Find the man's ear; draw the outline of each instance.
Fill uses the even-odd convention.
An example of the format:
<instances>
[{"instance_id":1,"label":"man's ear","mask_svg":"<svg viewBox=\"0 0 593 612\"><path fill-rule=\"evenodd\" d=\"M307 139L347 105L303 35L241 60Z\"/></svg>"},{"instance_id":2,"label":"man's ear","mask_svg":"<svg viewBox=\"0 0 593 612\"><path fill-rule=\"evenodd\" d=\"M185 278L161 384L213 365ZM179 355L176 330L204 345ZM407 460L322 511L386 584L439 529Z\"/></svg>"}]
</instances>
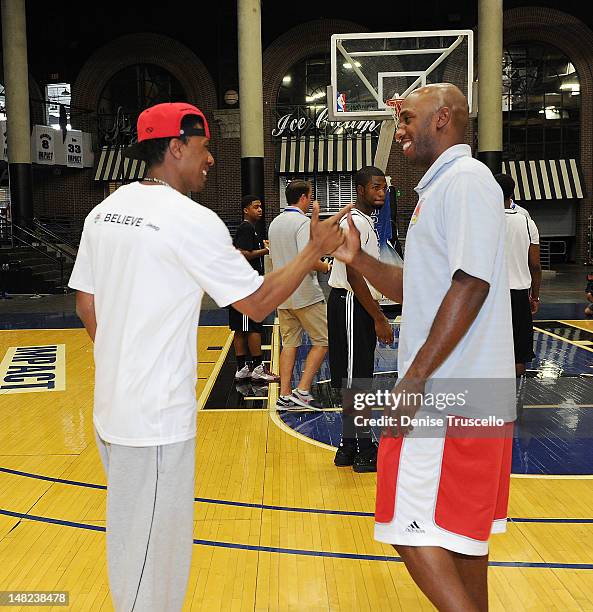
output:
<instances>
[{"instance_id":1,"label":"man's ear","mask_svg":"<svg viewBox=\"0 0 593 612\"><path fill-rule=\"evenodd\" d=\"M436 112L437 120L436 125L437 129L441 129L447 125L451 120L452 115L450 107L442 107Z\"/></svg>"},{"instance_id":2,"label":"man's ear","mask_svg":"<svg viewBox=\"0 0 593 612\"><path fill-rule=\"evenodd\" d=\"M183 141L178 138L172 138L169 142L168 148L170 153L176 159L180 159L182 155L182 151Z\"/></svg>"},{"instance_id":3,"label":"man's ear","mask_svg":"<svg viewBox=\"0 0 593 612\"><path fill-rule=\"evenodd\" d=\"M356 185L356 191L357 197L362 197L364 194L364 186L360 185Z\"/></svg>"}]
</instances>

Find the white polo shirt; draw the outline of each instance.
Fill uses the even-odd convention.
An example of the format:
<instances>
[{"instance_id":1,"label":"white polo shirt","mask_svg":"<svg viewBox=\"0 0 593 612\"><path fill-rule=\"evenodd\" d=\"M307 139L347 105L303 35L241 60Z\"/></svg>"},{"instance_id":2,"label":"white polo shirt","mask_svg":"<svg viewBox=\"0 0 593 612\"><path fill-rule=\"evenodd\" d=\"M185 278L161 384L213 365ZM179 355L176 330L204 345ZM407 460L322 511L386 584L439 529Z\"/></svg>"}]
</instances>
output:
<instances>
[{"instance_id":1,"label":"white polo shirt","mask_svg":"<svg viewBox=\"0 0 593 612\"><path fill-rule=\"evenodd\" d=\"M149 446L176 443L196 436L197 332L202 295L207 292L221 307L246 297L258 289L263 280L233 245L228 230L216 214L169 187L134 183L120 188L92 210L86 219L79 249L69 286L94 295L97 326L94 350L95 364L94 423L101 438L110 443L133 446Z\"/></svg>"},{"instance_id":2,"label":"white polo shirt","mask_svg":"<svg viewBox=\"0 0 593 612\"><path fill-rule=\"evenodd\" d=\"M457 145L448 149L433 163L416 188L419 199L408 229L404 265L402 322L399 339L398 366L400 378L404 376L420 349L426 341L441 303L451 285L453 275L459 270L485 281L490 285L488 296L471 327L452 352L431 377L435 379L515 379L509 286L505 258L505 222L502 192L488 168L471 157L471 148L466 145ZM515 409L513 402L496 413L504 418L514 419ZM466 413L459 411L460 416L472 416Z\"/></svg>"},{"instance_id":3,"label":"white polo shirt","mask_svg":"<svg viewBox=\"0 0 593 612\"><path fill-rule=\"evenodd\" d=\"M506 227L506 243L507 263L509 278L509 285L511 290L522 290L529 289L532 281L528 263L528 252L531 244L535 245L539 244L539 235L535 224L532 219L512 209L505 209Z\"/></svg>"},{"instance_id":4,"label":"white polo shirt","mask_svg":"<svg viewBox=\"0 0 593 612\"><path fill-rule=\"evenodd\" d=\"M380 256L380 251L379 244L372 217L368 216L357 209L352 209L352 219L354 224L360 233L361 249L378 260ZM328 282L329 287L345 289L349 291L353 291L348 281L347 276L346 265L335 258ZM366 280L370 292L373 299L377 301L382 298L382 294L378 291ZM348 231L347 216L340 221L340 225L346 232Z\"/></svg>"}]
</instances>

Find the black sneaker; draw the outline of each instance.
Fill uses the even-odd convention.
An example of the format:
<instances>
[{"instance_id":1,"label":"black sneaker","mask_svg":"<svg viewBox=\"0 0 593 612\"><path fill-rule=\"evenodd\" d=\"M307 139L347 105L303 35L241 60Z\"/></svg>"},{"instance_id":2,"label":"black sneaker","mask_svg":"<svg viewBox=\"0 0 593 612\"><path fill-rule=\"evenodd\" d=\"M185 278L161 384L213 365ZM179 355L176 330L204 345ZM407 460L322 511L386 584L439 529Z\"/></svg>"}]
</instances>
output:
<instances>
[{"instance_id":1,"label":"black sneaker","mask_svg":"<svg viewBox=\"0 0 593 612\"><path fill-rule=\"evenodd\" d=\"M377 457L378 447L374 444L358 452L354 458L353 463L353 471L360 473L369 473L377 471Z\"/></svg>"},{"instance_id":2,"label":"black sneaker","mask_svg":"<svg viewBox=\"0 0 593 612\"><path fill-rule=\"evenodd\" d=\"M291 396L281 396L281 395L277 398L276 405L276 410L302 410L301 406L292 401Z\"/></svg>"},{"instance_id":3,"label":"black sneaker","mask_svg":"<svg viewBox=\"0 0 593 612\"><path fill-rule=\"evenodd\" d=\"M356 445L352 444L341 444L336 453L334 460L334 464L338 467L349 467L353 465L354 459L357 454L357 449Z\"/></svg>"}]
</instances>

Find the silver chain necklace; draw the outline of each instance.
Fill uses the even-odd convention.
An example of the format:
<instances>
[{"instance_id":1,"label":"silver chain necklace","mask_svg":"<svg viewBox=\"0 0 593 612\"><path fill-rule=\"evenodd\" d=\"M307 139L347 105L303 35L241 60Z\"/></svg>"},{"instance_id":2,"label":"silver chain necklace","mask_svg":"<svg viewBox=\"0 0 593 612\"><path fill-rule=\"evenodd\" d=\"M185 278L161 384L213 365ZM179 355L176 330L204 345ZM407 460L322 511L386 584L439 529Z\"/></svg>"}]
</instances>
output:
<instances>
[{"instance_id":1,"label":"silver chain necklace","mask_svg":"<svg viewBox=\"0 0 593 612\"><path fill-rule=\"evenodd\" d=\"M172 189L174 188L168 183L167 182L157 178L152 177L148 177L141 180L144 182L150 182L163 185Z\"/></svg>"}]
</instances>

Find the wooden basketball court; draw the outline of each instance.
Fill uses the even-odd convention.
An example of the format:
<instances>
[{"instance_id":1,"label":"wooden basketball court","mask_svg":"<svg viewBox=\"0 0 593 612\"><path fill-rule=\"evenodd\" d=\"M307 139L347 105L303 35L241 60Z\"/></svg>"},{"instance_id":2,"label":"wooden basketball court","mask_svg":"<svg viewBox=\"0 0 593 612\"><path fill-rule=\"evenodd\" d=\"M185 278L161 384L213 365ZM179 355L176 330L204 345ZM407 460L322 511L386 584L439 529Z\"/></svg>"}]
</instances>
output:
<instances>
[{"instance_id":1,"label":"wooden basketball court","mask_svg":"<svg viewBox=\"0 0 593 612\"><path fill-rule=\"evenodd\" d=\"M332 466L332 453L324 443L295 431L275 413L276 386L271 387L268 399L235 409L204 408L229 353L232 335L224 326L203 326L199 330L198 441L193 562L185 610L429 610L433 608L416 587L392 549L372 540L375 474L359 474ZM83 329L0 330L0 357L5 367L13 347L56 347L55 389L12 389L0 391L0 591L69 591L71 611L111 610L105 562L105 481L93 437L92 416L93 363L91 342ZM491 610L593 610L593 469L579 476L525 475L512 478L509 532L492 539L490 584ZM588 340L571 340L550 329L544 335L557 336L593 366L593 350ZM273 368L278 358L278 338L274 328L269 349ZM557 322L586 332L593 332L592 322ZM587 416L593 405L575 408L573 419ZM555 452L552 436L548 452Z\"/></svg>"}]
</instances>

